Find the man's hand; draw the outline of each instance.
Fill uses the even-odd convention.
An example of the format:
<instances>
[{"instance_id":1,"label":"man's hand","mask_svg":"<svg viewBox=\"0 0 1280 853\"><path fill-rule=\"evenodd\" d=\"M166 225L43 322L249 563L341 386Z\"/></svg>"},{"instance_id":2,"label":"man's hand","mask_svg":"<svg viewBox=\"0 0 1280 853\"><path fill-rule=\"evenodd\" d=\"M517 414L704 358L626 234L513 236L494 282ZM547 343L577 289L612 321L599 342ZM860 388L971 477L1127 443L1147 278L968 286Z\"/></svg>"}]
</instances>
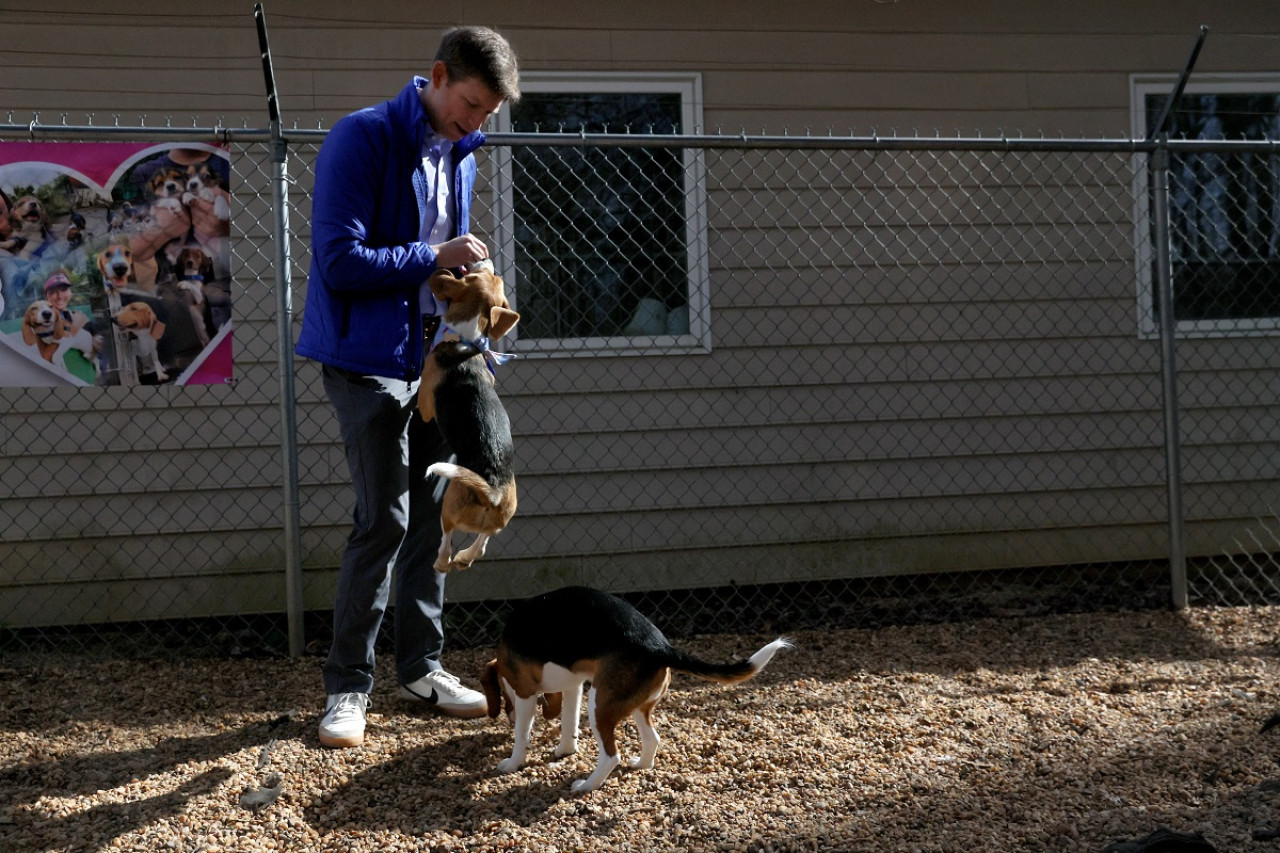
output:
<instances>
[{"instance_id":1,"label":"man's hand","mask_svg":"<svg viewBox=\"0 0 1280 853\"><path fill-rule=\"evenodd\" d=\"M438 269L450 269L467 266L482 259L490 257L486 244L474 235L468 234L457 237L446 242L431 246L436 254L436 265Z\"/></svg>"},{"instance_id":2,"label":"man's hand","mask_svg":"<svg viewBox=\"0 0 1280 853\"><path fill-rule=\"evenodd\" d=\"M130 247L136 261L146 261L152 259L161 248L171 240L184 237L191 226L191 220L186 210L179 205L156 205L151 209L156 222L156 227L133 235L130 239Z\"/></svg>"}]
</instances>

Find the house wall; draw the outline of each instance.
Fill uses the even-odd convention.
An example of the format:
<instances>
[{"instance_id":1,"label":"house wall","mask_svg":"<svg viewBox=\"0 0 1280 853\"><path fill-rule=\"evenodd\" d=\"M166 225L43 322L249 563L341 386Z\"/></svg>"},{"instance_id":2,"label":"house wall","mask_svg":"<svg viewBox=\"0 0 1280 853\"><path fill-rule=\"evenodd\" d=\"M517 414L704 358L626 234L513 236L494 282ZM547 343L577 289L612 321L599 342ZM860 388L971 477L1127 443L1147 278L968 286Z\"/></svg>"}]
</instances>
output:
<instances>
[{"instance_id":1,"label":"house wall","mask_svg":"<svg viewBox=\"0 0 1280 853\"><path fill-rule=\"evenodd\" d=\"M1264 71L1272 68L1268 37L1280 30L1280 14L1268 0L1203 3L1014 2L989 0L959 4L938 0L821 0L804 4L802 15L764 1L688 3L660 0L642 4L572 0L549 4L482 0L467 5L467 22L486 23L508 34L527 70L588 71L700 71L704 76L706 130L727 132L868 134L1043 132L1073 136L1125 136L1129 131L1128 74L1179 72L1202 24L1210 27L1210 37L1197 65L1198 71ZM6 62L5 107L23 122L36 110L46 122L93 113L99 123L131 124L139 113L157 121L266 125L262 67L250 2L139 0L120 12L84 0L20 1L2 9ZM443 27L461 22L441 4L275 0L264 4L283 114L303 127L327 126L347 111L397 92L411 74L423 72Z\"/></svg>"},{"instance_id":2,"label":"house wall","mask_svg":"<svg viewBox=\"0 0 1280 853\"><path fill-rule=\"evenodd\" d=\"M950 260L903 272L903 255L928 257L929 191L863 212L926 211L849 230L839 216L795 224L777 204L747 213L762 189L755 175L719 183L711 222L713 353L705 358L532 359L512 365L505 395L525 458L520 516L481 567L450 580L454 599L515 597L560 581L603 579L617 589L643 589L1159 557L1163 548L1157 352L1133 334L1132 245L1088 255L1027 299L1029 281L966 273ZM1273 66L1264 36L1280 34L1280 14L1271 0L1225 4L1097 3L812 2L793 20L771 3L476 2L467 19L497 26L515 43L526 70L700 71L706 132L1127 136L1130 73L1178 72L1202 23L1212 28L1198 71L1259 71ZM80 412L110 424L110 437L73 451L75 467L92 472L66 495L10 503L0 582L24 601L8 625L282 609L277 373L267 148L255 142L235 149L242 184L237 195L237 391L169 389L147 399L102 393L47 414L44 397L6 391L4 458L12 466L39 466L45 427L62 428ZM118 13L84 1L1 8L9 121L104 125L267 126L261 64L250 4L137 1ZM270 2L265 6L285 126L326 127L349 110L389 96L425 67L442 28L455 20L437 4ZM307 606L327 607L349 515L345 464L314 364L297 363ZM132 481L118 457L150 436L176 434L191 418L209 418L221 442L169 449L174 474L161 483ZM812 260L788 235L814 224L852 256L836 265L847 288L805 285L799 305L776 280ZM1273 380L1269 360L1243 376L1219 343L1188 348L1206 366L1191 382L1236 386L1240 407L1254 411ZM1193 436L1209 439L1205 457L1267 455L1267 436L1239 431L1215 437L1218 421L1190 415ZM1253 496L1271 487L1266 460L1208 488ZM823 190L832 200L890 190L869 179ZM1224 538L1207 517L1193 546L1212 552ZM989 259L996 264L1009 231L987 224ZM1093 508L1071 518L1064 491L1085 495ZM1064 224L1032 218L1013 227L1057 234ZM973 312L961 338L934 325ZM293 221L301 258L307 235L304 205ZM291 165L305 194L307 143ZM1139 488L1117 486L1112 474L1137 468ZM1064 325L1077 358L1060 368ZM811 344L815 309L823 319L819 344ZM301 308L306 264L294 274ZM199 496L201 510L184 509L183 495ZM997 342L1016 328L1017 347Z\"/></svg>"}]
</instances>

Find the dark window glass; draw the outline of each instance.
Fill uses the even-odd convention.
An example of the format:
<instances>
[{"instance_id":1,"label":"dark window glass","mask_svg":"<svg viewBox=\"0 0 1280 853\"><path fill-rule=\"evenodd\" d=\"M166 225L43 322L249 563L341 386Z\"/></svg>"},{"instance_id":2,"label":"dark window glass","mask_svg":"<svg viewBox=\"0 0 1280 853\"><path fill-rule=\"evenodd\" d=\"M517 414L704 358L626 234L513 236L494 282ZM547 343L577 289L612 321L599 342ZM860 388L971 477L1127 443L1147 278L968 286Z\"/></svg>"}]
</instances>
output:
<instances>
[{"instance_id":1,"label":"dark window glass","mask_svg":"<svg viewBox=\"0 0 1280 853\"><path fill-rule=\"evenodd\" d=\"M635 147L570 146L566 147L522 146L513 151L515 234L520 338L592 338L687 333L689 292L685 205L686 181L682 149L647 145ZM511 129L516 132L675 134L682 132L680 94L530 93L511 109Z\"/></svg>"},{"instance_id":2,"label":"dark window glass","mask_svg":"<svg viewBox=\"0 0 1280 853\"><path fill-rule=\"evenodd\" d=\"M1207 154L1173 154L1169 182L1172 271L1176 316L1179 321L1255 319L1280 317L1280 164L1275 156L1258 154L1231 155ZM1280 123L1280 94L1185 94L1171 118L1170 139L1276 139ZM1146 95L1147 126L1154 123L1164 103L1165 95Z\"/></svg>"}]
</instances>

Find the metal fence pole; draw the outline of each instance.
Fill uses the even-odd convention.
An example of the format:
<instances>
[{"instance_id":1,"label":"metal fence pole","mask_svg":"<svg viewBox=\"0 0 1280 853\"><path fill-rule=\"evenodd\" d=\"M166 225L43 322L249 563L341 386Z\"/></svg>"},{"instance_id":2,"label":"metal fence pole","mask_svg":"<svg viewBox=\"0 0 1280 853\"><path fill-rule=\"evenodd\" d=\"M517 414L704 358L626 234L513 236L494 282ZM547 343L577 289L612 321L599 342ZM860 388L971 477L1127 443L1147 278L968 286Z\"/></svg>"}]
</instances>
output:
<instances>
[{"instance_id":1,"label":"metal fence pole","mask_svg":"<svg viewBox=\"0 0 1280 853\"><path fill-rule=\"evenodd\" d=\"M1207 37L1208 28L1201 25L1196 42L1172 90L1147 134L1147 140L1157 142L1149 163L1152 190L1154 194L1156 285L1161 345L1161 366L1163 391L1171 596L1171 603L1177 610L1187 607L1187 584L1180 454L1180 431L1177 389L1176 322L1170 258L1170 227L1168 189L1169 154L1167 125L1182 94Z\"/></svg>"},{"instance_id":2,"label":"metal fence pole","mask_svg":"<svg viewBox=\"0 0 1280 853\"><path fill-rule=\"evenodd\" d=\"M1161 365L1163 396L1171 593L1172 606L1181 610L1187 606L1187 582L1180 452L1180 428L1177 383L1176 322L1170 258L1168 179L1169 154L1166 135L1162 134L1150 160L1155 226L1154 244L1161 351Z\"/></svg>"},{"instance_id":3,"label":"metal fence pole","mask_svg":"<svg viewBox=\"0 0 1280 853\"><path fill-rule=\"evenodd\" d=\"M275 264L275 283L278 299L277 321L281 422L281 446L283 475L283 513L287 618L290 656L301 657L305 646L303 612L298 460L293 355L291 266L288 197L287 144L282 134L279 106L262 8L260 2L255 8L270 114L272 164L272 205L274 214Z\"/></svg>"}]
</instances>

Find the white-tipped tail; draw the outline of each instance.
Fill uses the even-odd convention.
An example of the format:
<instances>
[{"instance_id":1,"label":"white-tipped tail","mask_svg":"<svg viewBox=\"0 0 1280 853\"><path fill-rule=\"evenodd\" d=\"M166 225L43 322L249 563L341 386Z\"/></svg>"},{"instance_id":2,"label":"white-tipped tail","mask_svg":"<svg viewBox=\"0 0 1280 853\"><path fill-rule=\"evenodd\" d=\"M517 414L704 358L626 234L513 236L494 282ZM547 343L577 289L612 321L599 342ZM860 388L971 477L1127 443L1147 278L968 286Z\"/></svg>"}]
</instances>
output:
<instances>
[{"instance_id":1,"label":"white-tipped tail","mask_svg":"<svg viewBox=\"0 0 1280 853\"><path fill-rule=\"evenodd\" d=\"M446 480L456 480L487 499L493 507L499 506L505 491L499 487L492 486L479 475L467 468L446 462L437 462L428 467L427 475L436 475Z\"/></svg>"},{"instance_id":2,"label":"white-tipped tail","mask_svg":"<svg viewBox=\"0 0 1280 853\"><path fill-rule=\"evenodd\" d=\"M795 645L785 637L780 637L762 648L755 653L749 658L749 662L754 670L757 672L764 668L771 660L775 653L784 648L791 648Z\"/></svg>"},{"instance_id":3,"label":"white-tipped tail","mask_svg":"<svg viewBox=\"0 0 1280 853\"><path fill-rule=\"evenodd\" d=\"M436 475L446 479L453 479L459 476L460 473L465 470L454 464L447 462L439 462L431 465L427 470L427 475Z\"/></svg>"}]
</instances>

